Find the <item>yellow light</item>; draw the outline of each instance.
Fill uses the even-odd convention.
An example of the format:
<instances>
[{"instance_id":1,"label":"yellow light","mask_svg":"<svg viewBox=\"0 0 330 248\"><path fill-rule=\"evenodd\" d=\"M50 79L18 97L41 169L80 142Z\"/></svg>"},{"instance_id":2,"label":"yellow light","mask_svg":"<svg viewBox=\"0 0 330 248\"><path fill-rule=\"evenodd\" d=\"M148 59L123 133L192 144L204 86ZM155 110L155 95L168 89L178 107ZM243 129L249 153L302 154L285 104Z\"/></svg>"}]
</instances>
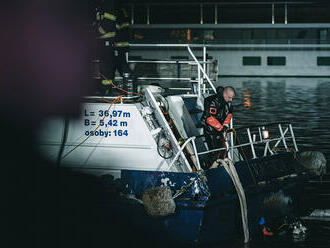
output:
<instances>
[{"instance_id":1,"label":"yellow light","mask_svg":"<svg viewBox=\"0 0 330 248\"><path fill-rule=\"evenodd\" d=\"M263 138L265 139L269 139L269 131L267 130L263 130L262 134L263 132Z\"/></svg>"}]
</instances>

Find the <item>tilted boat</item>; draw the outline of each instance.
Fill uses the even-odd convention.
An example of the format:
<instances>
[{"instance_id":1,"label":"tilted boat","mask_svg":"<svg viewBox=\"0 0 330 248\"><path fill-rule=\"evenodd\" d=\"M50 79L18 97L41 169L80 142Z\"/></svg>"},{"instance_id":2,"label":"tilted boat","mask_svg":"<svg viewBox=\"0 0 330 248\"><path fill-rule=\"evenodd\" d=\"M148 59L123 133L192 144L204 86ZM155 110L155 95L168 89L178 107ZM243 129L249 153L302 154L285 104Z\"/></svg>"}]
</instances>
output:
<instances>
[{"instance_id":1,"label":"tilted boat","mask_svg":"<svg viewBox=\"0 0 330 248\"><path fill-rule=\"evenodd\" d=\"M61 169L76 171L110 179L109 188L119 184L120 192L114 204L108 202L109 211L121 211L122 215L131 216L135 223L142 228L158 233L164 242L174 242L178 244L213 244L236 236L243 237L246 243L253 234L259 233L263 224L260 220L287 216L294 206L291 202L298 197L306 177L306 171L295 157L298 150L291 124L286 122L274 123L263 123L262 125L236 128L231 123L231 132L227 133L226 146L212 151L208 150L202 131L200 120L203 109L203 98L206 94L203 80L199 80L197 87L193 87L190 94L167 94L158 86L142 86L139 95L128 97L85 97L81 105L81 119L73 119L55 118L46 122L40 133L40 151L49 159L57 163ZM210 169L204 169L210 153L226 150L227 158L215 161Z\"/></svg>"}]
</instances>

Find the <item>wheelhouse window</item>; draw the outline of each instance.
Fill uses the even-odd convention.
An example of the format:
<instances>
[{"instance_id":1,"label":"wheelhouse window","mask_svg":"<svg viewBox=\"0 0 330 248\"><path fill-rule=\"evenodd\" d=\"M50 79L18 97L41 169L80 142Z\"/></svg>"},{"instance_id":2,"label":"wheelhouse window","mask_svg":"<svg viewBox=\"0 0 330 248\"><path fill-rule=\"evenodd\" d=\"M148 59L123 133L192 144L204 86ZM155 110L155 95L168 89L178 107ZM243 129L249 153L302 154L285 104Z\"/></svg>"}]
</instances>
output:
<instances>
[{"instance_id":1,"label":"wheelhouse window","mask_svg":"<svg viewBox=\"0 0 330 248\"><path fill-rule=\"evenodd\" d=\"M285 66L286 64L286 57L282 57L278 56L273 57L269 56L271 57L267 57L267 65L272 66Z\"/></svg>"},{"instance_id":2,"label":"wheelhouse window","mask_svg":"<svg viewBox=\"0 0 330 248\"><path fill-rule=\"evenodd\" d=\"M243 66L260 66L261 64L261 57L259 56L243 56L242 61Z\"/></svg>"}]
</instances>

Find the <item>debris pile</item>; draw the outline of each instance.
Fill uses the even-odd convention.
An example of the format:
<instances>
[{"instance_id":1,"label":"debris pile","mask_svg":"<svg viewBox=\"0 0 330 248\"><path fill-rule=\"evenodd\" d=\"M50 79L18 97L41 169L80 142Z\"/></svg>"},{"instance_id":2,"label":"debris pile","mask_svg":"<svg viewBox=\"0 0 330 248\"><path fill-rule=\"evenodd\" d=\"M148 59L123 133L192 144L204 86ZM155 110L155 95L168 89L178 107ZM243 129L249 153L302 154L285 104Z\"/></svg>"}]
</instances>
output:
<instances>
[{"instance_id":1,"label":"debris pile","mask_svg":"<svg viewBox=\"0 0 330 248\"><path fill-rule=\"evenodd\" d=\"M174 200L172 196L172 193L170 188L166 186L164 187L158 187L146 190L143 195L142 198L143 203L146 210L149 215L153 217L157 217L166 216L174 213L176 208Z\"/></svg>"}]
</instances>

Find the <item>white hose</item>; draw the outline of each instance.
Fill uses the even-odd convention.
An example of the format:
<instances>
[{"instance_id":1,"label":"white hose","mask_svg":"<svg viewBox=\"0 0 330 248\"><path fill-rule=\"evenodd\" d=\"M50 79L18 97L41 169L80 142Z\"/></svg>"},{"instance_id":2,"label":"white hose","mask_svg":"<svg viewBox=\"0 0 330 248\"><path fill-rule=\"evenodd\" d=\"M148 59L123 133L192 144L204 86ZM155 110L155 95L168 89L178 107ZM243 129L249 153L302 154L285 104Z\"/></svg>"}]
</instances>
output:
<instances>
[{"instance_id":1,"label":"white hose","mask_svg":"<svg viewBox=\"0 0 330 248\"><path fill-rule=\"evenodd\" d=\"M237 173L236 169L233 164L231 160L227 158L223 159L225 160L219 159L216 162L221 164L226 170L228 174L229 174L234 185L239 198L240 205L241 211L242 223L244 234L244 243L248 243L249 241L249 230L248 226L247 209L247 205L245 193ZM211 165L214 169L215 165L215 164Z\"/></svg>"}]
</instances>

